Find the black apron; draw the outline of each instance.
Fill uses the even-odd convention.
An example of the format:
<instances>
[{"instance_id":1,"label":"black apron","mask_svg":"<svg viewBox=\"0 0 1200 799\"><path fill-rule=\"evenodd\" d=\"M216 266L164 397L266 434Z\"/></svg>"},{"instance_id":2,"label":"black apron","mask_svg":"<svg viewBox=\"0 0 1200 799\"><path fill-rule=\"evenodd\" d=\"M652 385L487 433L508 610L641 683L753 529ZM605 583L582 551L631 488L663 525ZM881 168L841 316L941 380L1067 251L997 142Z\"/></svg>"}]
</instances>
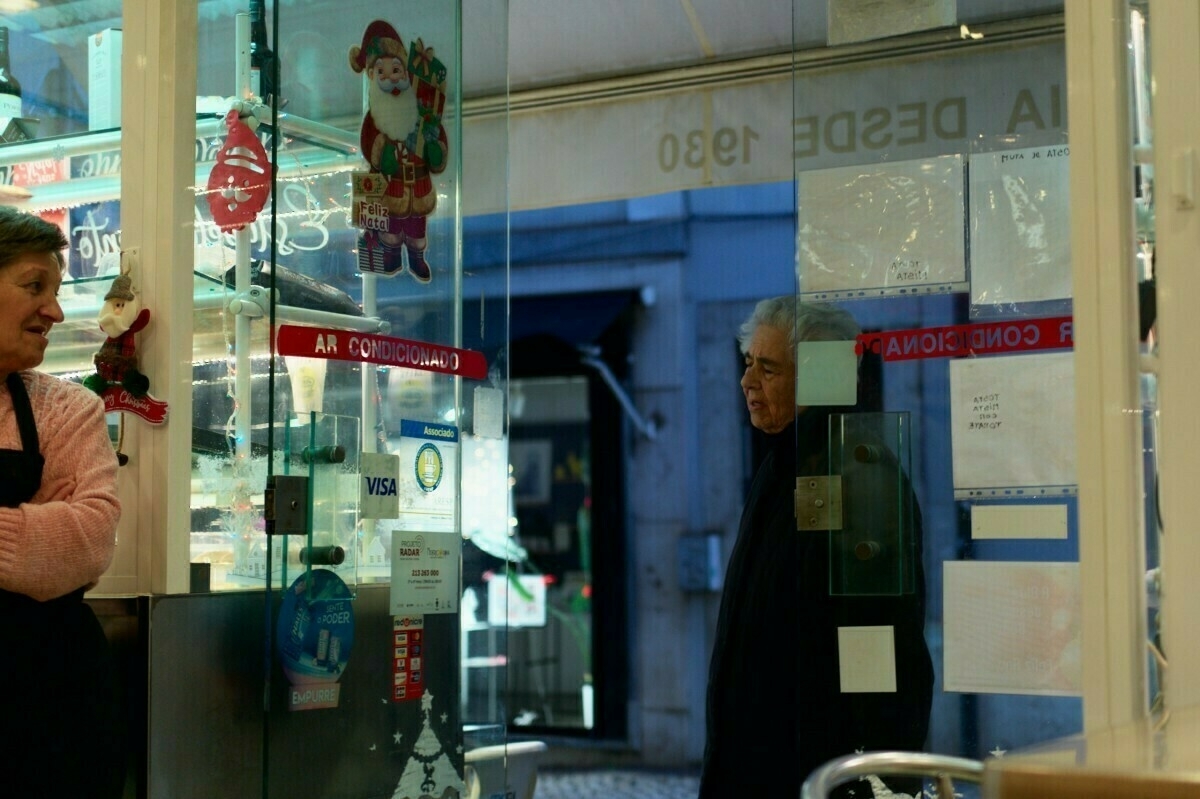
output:
<instances>
[{"instance_id":1,"label":"black apron","mask_svg":"<svg viewBox=\"0 0 1200 799\"><path fill-rule=\"evenodd\" d=\"M5 748L3 774L0 779L5 795L50 799L118 797L122 792L126 767L120 710L115 691L115 671L105 635L91 608L83 600L84 586L66 595L43 603L24 595L0 589L0 683L6 686L6 698L0 704L0 738ZM13 372L6 379L22 441L22 450L0 450L0 506L14 508L33 499L41 484L44 465L31 404L20 374Z\"/></svg>"}]
</instances>

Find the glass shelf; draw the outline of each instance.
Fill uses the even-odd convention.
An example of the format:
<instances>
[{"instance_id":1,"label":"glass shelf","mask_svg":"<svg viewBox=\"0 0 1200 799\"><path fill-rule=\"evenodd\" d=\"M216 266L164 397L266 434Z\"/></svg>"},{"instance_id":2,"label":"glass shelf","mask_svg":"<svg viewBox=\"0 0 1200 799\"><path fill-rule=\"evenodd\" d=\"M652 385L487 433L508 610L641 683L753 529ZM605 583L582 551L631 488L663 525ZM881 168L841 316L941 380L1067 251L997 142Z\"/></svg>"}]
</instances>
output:
<instances>
[{"instance_id":1,"label":"glass shelf","mask_svg":"<svg viewBox=\"0 0 1200 799\"><path fill-rule=\"evenodd\" d=\"M67 375L93 371L92 357L106 338L99 327L98 317L114 275L64 281L59 297L66 319L53 328L50 335L51 340L42 369L53 374ZM227 358L233 335L232 318L226 320L222 309L234 295L233 286L226 286L221 280L193 271L193 291L194 303L193 330L195 338L193 359L199 361ZM266 346L267 338L265 325L253 326L255 347ZM154 336L154 318L152 309L151 323L143 335Z\"/></svg>"},{"instance_id":2,"label":"glass shelf","mask_svg":"<svg viewBox=\"0 0 1200 799\"><path fill-rule=\"evenodd\" d=\"M77 207L85 204L117 200L120 195L121 128L75 133L16 143L0 144L0 174L23 165L39 165L38 170L44 175L61 178L24 186L31 196L13 201L17 206L30 211ZM292 115L280 114L278 124L285 137L279 147L278 180L282 182L307 181L320 176L347 172L362 167L356 134ZM196 169L194 189L199 196L204 190L224 133L224 120L205 114L198 116L196 131ZM268 119L259 127L270 132L272 125ZM349 208L338 208L347 214Z\"/></svg>"}]
</instances>

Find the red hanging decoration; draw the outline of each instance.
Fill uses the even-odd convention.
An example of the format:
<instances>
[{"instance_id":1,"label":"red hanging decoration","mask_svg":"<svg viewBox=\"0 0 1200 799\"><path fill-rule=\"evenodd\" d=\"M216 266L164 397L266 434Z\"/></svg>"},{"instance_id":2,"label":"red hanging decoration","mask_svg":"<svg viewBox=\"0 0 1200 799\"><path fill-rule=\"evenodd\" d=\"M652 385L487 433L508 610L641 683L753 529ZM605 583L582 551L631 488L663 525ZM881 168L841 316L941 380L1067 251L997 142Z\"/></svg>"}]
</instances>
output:
<instances>
[{"instance_id":1,"label":"red hanging decoration","mask_svg":"<svg viewBox=\"0 0 1200 799\"><path fill-rule=\"evenodd\" d=\"M264 207L270 192L270 174L268 156L262 144L252 130L242 122L236 110L232 110L226 115L227 136L224 144L217 155L216 162L209 176L207 200L214 220L223 231L239 230L252 222Z\"/></svg>"}]
</instances>

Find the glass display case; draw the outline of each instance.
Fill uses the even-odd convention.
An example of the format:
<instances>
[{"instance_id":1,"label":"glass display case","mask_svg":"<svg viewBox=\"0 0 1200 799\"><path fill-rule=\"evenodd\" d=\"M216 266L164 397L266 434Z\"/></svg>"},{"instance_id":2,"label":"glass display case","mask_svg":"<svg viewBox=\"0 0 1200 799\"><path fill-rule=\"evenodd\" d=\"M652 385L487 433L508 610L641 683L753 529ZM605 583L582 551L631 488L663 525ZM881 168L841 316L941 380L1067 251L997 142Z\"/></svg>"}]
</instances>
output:
<instances>
[{"instance_id":1,"label":"glass display case","mask_svg":"<svg viewBox=\"0 0 1200 799\"><path fill-rule=\"evenodd\" d=\"M380 341L362 339L375 350L310 358L272 353L271 325L315 326L453 347L460 339L458 301L464 288L456 242L457 164L452 157L426 190L426 232L397 247L387 270L373 271L358 252L366 237L351 211L355 174L370 175L372 167L361 155L359 128L370 115L363 74L350 63L342 71L300 46L315 39L310 27L321 3L282 16L280 34L299 57L281 62L282 86L296 86L296 103L281 94L278 110L255 100L240 100L236 73L235 14L202 2L195 121L194 215L187 222L194 243L191 276L193 390L193 534L210 536L212 500L225 491L208 460L221 454L255 460L269 437L292 440L289 430L307 427L307 411L325 408L363 420L367 445L396 443L402 419L456 421L459 377L466 375L490 388L486 358L450 368L421 350L410 360L400 346L380 352ZM73 236L62 300L67 319L59 328L45 367L58 374L82 377L93 370L93 356L105 337L97 323L107 285L122 269L122 221L120 212L122 131L88 132L77 130L54 137L40 135L3 146L0 163L15 204L42 215L60 217ZM238 127L248 127L276 167L270 199L237 230L213 219L213 175L229 136L228 111L235 106ZM430 42L455 41L453 3L424 21L407 17L420 32L412 44L425 48L436 69L447 69ZM459 130L453 97L440 119L448 143ZM198 563L213 555L213 541L202 537L192 553ZM349 48L357 36L348 14L341 28ZM436 102L445 110L447 87L443 73ZM299 399L295 390L304 380L316 392ZM366 28L374 12L364 8L357 12ZM65 123L83 112L77 109L52 123ZM23 50L22 36L13 35L13 52ZM318 118L297 116L290 110L302 108ZM491 318L492 328L503 327L504 318ZM212 587L227 585L221 575ZM157 328L170 321L154 318Z\"/></svg>"},{"instance_id":2,"label":"glass display case","mask_svg":"<svg viewBox=\"0 0 1200 799\"><path fill-rule=\"evenodd\" d=\"M496 278L477 288L462 267L461 7L453 1L385 9L371 3L137 2L136 18L122 28L120 1L80 7L66 2L5 17L12 70L26 86L21 113L6 118L0 165L5 200L58 223L71 240L61 298L65 319L57 326L43 369L94 388L105 400L113 443L123 461L118 556L96 595L142 595L159 631L149 635L150 685L160 724L175 724L174 698L262 658L263 647L218 646L253 631L268 647L264 714L232 729L214 725L212 746L268 741L255 770L230 761L229 779L282 795L298 785L295 766L318 750L335 760L326 797L376 789L416 796L428 775L414 757L417 740L441 742L434 780L460 790L464 773L459 705L460 560L463 535L504 540L511 534L505 401L507 315L494 315L465 337L461 311L464 294L494 295ZM230 606L240 620L205 628L224 656L221 666L180 666L171 620L199 613L207 619ZM141 321L117 335L100 324L113 285L119 278L132 288ZM167 784L194 761L150 730L151 783ZM389 743L387 760L346 777L363 751L363 729ZM129 366L110 375L100 353L121 344ZM500 699L473 713L484 744Z\"/></svg>"}]
</instances>

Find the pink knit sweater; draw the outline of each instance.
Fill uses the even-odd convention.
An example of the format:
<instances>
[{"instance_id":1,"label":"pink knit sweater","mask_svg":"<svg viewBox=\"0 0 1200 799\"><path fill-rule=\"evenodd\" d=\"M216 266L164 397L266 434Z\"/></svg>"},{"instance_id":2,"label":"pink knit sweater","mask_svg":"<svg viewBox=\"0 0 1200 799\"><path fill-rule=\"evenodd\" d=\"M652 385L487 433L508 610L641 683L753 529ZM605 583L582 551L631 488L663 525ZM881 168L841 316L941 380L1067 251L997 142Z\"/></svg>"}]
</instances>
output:
<instances>
[{"instance_id":1,"label":"pink knit sweater","mask_svg":"<svg viewBox=\"0 0 1200 799\"><path fill-rule=\"evenodd\" d=\"M106 427L102 400L86 387L33 371L21 372L30 398L45 464L41 489L31 502L12 508L0 507L0 588L45 601L95 583L112 561L120 509L116 488L117 461ZM0 448L20 449L22 445L10 393L0 379ZM56 483L64 478L74 481L74 488L63 500L47 501Z\"/></svg>"}]
</instances>

